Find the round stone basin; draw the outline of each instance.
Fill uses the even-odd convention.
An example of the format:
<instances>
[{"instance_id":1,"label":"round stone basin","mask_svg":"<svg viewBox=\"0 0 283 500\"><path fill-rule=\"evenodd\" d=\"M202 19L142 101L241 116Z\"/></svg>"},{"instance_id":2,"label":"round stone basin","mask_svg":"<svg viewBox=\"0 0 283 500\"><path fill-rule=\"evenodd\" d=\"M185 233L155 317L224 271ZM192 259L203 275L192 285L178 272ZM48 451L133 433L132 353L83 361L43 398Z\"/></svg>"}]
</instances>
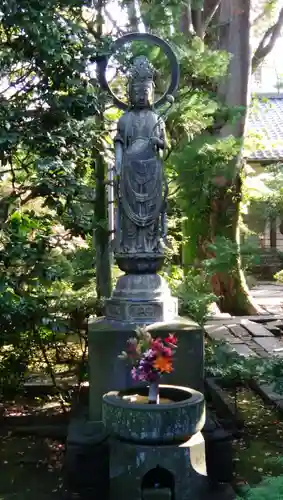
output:
<instances>
[{"instance_id":1,"label":"round stone basin","mask_svg":"<svg viewBox=\"0 0 283 500\"><path fill-rule=\"evenodd\" d=\"M114 436L122 440L155 444L163 444L173 442L184 442L203 428L205 421L205 406L203 394L192 389L188 388L170 385L159 385L160 404L147 404L148 387L143 387L133 388L123 391L110 392L104 395L102 404L103 420L105 426L110 435Z\"/></svg>"}]
</instances>

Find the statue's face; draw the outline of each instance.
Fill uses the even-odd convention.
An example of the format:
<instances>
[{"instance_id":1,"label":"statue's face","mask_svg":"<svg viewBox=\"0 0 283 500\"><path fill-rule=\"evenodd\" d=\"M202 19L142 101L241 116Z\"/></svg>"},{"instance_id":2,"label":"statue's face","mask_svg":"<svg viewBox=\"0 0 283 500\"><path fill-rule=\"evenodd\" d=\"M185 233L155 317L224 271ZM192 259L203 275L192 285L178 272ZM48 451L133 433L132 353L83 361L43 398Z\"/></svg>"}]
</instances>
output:
<instances>
[{"instance_id":1,"label":"statue's face","mask_svg":"<svg viewBox=\"0 0 283 500\"><path fill-rule=\"evenodd\" d=\"M130 87L130 100L132 105L141 108L143 108L151 106L153 101L153 86L151 83L145 82L134 82Z\"/></svg>"}]
</instances>

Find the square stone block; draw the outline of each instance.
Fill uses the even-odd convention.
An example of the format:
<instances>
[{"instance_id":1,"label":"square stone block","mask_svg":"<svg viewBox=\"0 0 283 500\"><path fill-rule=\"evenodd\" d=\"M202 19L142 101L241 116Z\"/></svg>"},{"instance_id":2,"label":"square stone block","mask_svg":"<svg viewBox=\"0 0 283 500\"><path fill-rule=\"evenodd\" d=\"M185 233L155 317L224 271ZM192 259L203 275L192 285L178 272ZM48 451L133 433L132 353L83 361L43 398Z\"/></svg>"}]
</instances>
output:
<instances>
[{"instance_id":1,"label":"square stone block","mask_svg":"<svg viewBox=\"0 0 283 500\"><path fill-rule=\"evenodd\" d=\"M102 396L111 390L121 390L135 385L130 376L130 369L124 361L118 359L118 355L125 349L128 338L135 335L137 325L133 323L113 321L102 318L95 320L91 320L89 324L89 416L91 420L97 421L101 420L101 406ZM176 352L173 373L162 378L162 383L189 387L203 392L204 366L204 335L201 327L189 319L179 318L170 322L154 323L146 327L154 337L159 336L165 338L170 333L177 335L179 347Z\"/></svg>"}]
</instances>

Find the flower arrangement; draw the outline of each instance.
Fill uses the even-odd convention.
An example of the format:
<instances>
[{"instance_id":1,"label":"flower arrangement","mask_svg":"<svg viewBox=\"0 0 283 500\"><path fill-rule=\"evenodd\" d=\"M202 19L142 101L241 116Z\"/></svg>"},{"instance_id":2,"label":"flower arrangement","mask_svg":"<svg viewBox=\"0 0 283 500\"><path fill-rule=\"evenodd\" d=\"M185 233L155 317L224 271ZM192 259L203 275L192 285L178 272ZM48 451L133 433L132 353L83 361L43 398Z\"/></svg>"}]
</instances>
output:
<instances>
[{"instance_id":1,"label":"flower arrangement","mask_svg":"<svg viewBox=\"0 0 283 500\"><path fill-rule=\"evenodd\" d=\"M169 334L164 340L160 338L153 338L149 332L144 328L138 328L136 337L130 338L127 342L127 349L120 354L120 359L128 360L132 366L131 373L133 380L138 381L143 381L149 383L149 403L159 403L158 387L161 376L165 373L171 373L173 370L173 357L177 348L177 339L173 334Z\"/></svg>"}]
</instances>

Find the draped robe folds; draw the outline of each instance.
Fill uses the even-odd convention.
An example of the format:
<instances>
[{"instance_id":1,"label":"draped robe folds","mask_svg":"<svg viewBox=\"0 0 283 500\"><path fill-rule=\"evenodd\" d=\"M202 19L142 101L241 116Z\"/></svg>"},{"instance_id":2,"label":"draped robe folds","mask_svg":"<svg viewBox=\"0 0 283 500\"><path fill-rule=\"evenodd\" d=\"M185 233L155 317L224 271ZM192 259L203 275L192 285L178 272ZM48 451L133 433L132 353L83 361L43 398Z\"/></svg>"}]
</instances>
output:
<instances>
[{"instance_id":1,"label":"draped robe folds","mask_svg":"<svg viewBox=\"0 0 283 500\"><path fill-rule=\"evenodd\" d=\"M123 155L118 190L118 201L115 246L115 253L122 254L155 254L161 252L160 240L161 238L160 217L164 207L164 181L163 164L157 149L148 139L152 137L156 137L164 141L165 137L164 121L158 120L158 116L153 110L133 110L125 113L119 120L117 134L115 140L121 142L123 149Z\"/></svg>"}]
</instances>

